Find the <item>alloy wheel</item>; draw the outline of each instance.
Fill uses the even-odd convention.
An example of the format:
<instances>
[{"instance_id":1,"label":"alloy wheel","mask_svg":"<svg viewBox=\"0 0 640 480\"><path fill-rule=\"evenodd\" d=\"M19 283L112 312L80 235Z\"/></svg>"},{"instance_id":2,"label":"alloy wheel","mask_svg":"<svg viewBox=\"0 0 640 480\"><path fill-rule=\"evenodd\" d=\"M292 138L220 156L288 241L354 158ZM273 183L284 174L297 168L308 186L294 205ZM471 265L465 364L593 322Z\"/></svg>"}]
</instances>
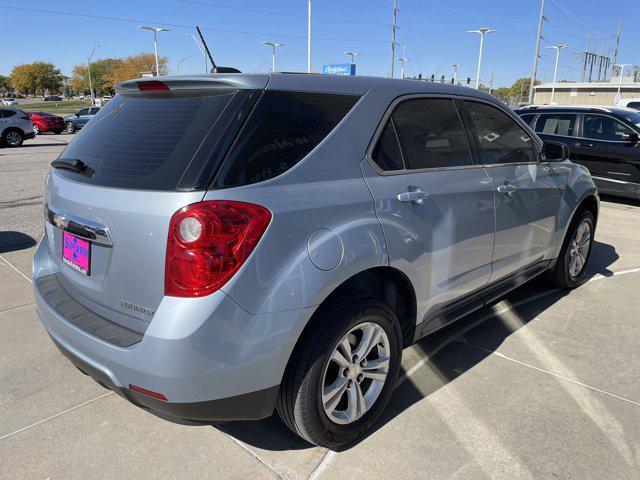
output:
<instances>
[{"instance_id":1,"label":"alloy wheel","mask_svg":"<svg viewBox=\"0 0 640 480\"><path fill-rule=\"evenodd\" d=\"M11 146L19 146L22 142L22 137L20 133L14 131L10 132L6 135L6 142Z\"/></svg>"},{"instance_id":2,"label":"alloy wheel","mask_svg":"<svg viewBox=\"0 0 640 480\"><path fill-rule=\"evenodd\" d=\"M350 424L362 417L376 401L384 387L390 369L390 344L388 336L381 326L372 322L365 322L354 327L342 337L333 350L325 368L322 384L321 402L325 413L329 419L335 423L343 425Z\"/></svg>"},{"instance_id":3,"label":"alloy wheel","mask_svg":"<svg viewBox=\"0 0 640 480\"><path fill-rule=\"evenodd\" d=\"M590 225L587 221L583 221L576 230L575 234L571 241L569 252L569 273L571 277L575 278L581 273L585 265L591 243L591 229Z\"/></svg>"}]
</instances>

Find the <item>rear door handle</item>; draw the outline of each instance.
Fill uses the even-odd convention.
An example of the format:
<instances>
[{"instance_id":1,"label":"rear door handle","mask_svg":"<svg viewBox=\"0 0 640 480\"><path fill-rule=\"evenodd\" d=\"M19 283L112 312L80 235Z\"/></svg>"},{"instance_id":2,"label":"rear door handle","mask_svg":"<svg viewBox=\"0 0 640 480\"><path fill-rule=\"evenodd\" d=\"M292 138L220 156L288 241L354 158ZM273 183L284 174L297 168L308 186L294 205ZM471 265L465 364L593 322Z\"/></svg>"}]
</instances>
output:
<instances>
[{"instance_id":1,"label":"rear door handle","mask_svg":"<svg viewBox=\"0 0 640 480\"><path fill-rule=\"evenodd\" d=\"M419 205L424 204L429 195L428 193L420 190L411 191L403 192L397 195L397 201L405 203L415 203Z\"/></svg>"},{"instance_id":2,"label":"rear door handle","mask_svg":"<svg viewBox=\"0 0 640 480\"><path fill-rule=\"evenodd\" d=\"M516 191L516 187L512 184L505 184L497 187L497 191L500 193L505 194L511 196Z\"/></svg>"},{"instance_id":3,"label":"rear door handle","mask_svg":"<svg viewBox=\"0 0 640 480\"><path fill-rule=\"evenodd\" d=\"M596 147L596 144L592 143L581 143L579 142L574 145L577 147L594 148Z\"/></svg>"}]
</instances>

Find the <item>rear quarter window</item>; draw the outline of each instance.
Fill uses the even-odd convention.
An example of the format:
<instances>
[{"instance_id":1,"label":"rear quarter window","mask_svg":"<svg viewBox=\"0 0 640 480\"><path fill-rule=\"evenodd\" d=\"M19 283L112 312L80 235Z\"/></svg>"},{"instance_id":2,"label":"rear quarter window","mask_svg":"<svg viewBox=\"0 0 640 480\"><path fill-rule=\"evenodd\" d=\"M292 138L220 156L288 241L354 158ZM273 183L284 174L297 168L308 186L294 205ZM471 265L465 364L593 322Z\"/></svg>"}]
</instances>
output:
<instances>
[{"instance_id":1,"label":"rear quarter window","mask_svg":"<svg viewBox=\"0 0 640 480\"><path fill-rule=\"evenodd\" d=\"M265 91L244 127L217 175L213 186L219 188L238 186L259 182L278 176L291 168L299 162L329 134L356 103L359 97L347 95L274 91Z\"/></svg>"}]
</instances>

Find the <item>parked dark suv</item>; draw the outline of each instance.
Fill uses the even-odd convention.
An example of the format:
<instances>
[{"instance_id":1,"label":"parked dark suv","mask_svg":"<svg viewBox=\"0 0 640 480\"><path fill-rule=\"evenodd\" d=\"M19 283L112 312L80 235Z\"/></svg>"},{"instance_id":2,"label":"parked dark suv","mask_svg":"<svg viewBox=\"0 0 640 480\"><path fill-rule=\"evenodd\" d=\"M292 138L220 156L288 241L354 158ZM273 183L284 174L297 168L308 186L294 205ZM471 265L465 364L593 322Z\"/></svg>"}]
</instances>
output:
<instances>
[{"instance_id":1,"label":"parked dark suv","mask_svg":"<svg viewBox=\"0 0 640 480\"><path fill-rule=\"evenodd\" d=\"M523 108L516 111L537 133L544 140L551 140L564 143L569 147L571 161L588 167L599 190L603 193L636 198L640 198L640 112L634 109L621 107L571 106L541 106Z\"/></svg>"}]
</instances>

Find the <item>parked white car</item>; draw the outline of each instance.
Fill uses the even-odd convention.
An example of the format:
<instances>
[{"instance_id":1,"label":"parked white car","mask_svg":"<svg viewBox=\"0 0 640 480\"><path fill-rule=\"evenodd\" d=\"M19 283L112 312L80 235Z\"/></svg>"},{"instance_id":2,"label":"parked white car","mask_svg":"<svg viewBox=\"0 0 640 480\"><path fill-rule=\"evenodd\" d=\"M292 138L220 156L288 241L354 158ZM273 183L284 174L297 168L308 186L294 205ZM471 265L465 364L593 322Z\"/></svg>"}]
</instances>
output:
<instances>
[{"instance_id":1,"label":"parked white car","mask_svg":"<svg viewBox=\"0 0 640 480\"><path fill-rule=\"evenodd\" d=\"M623 99L618 102L616 106L632 108L636 110L640 110L640 98L626 98L628 99Z\"/></svg>"},{"instance_id":2,"label":"parked white car","mask_svg":"<svg viewBox=\"0 0 640 480\"><path fill-rule=\"evenodd\" d=\"M2 105L11 106L17 106L18 104L17 100L13 98L6 98L2 99Z\"/></svg>"}]
</instances>

